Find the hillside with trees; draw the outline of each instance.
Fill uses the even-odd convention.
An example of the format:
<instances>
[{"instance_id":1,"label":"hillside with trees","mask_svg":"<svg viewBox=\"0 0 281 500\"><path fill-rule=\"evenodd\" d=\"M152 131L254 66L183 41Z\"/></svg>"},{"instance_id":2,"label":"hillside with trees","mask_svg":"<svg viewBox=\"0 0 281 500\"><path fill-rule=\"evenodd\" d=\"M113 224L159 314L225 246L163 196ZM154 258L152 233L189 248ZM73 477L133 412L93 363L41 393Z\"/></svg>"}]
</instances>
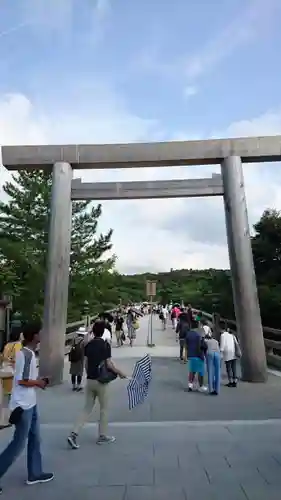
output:
<instances>
[{"instance_id":1,"label":"hillside with trees","mask_svg":"<svg viewBox=\"0 0 281 500\"><path fill-rule=\"evenodd\" d=\"M122 275L116 271L115 258L106 258L106 253L111 247L112 229L103 235L97 236L98 223L102 210L101 204L93 206L90 202L73 202L73 209L68 321L74 321L81 317L84 302L88 301L91 314L103 309L113 307L120 303L137 302L146 300L145 284L147 279L157 281L157 301L164 303L172 301L190 303L195 307L211 312L215 310L228 319L234 318L230 271L213 269L199 270L185 269L153 274ZM4 188L8 200L0 202L0 296L9 295L13 297L13 309L26 318L42 316L48 240L49 204L51 189L51 174L40 171L30 172L21 171L13 177L13 182L7 182ZM254 227L255 233L252 239L252 246L257 278L263 324L281 329L281 314L280 310L281 294L281 214L275 210L266 210Z\"/></svg>"},{"instance_id":2,"label":"hillside with trees","mask_svg":"<svg viewBox=\"0 0 281 500\"><path fill-rule=\"evenodd\" d=\"M127 276L115 275L114 287L119 289L120 297L126 301L129 296L134 300L145 300L145 283L147 279L157 280L157 301L164 303L172 301L190 303L195 307L210 312L216 311L228 319L234 319L234 311L231 282L231 272L227 270L208 269L204 270L183 269L162 273ZM275 210L266 210L259 221L254 226L254 235L252 239L252 248L257 280L262 320L264 325L281 329L281 213Z\"/></svg>"}]
</instances>

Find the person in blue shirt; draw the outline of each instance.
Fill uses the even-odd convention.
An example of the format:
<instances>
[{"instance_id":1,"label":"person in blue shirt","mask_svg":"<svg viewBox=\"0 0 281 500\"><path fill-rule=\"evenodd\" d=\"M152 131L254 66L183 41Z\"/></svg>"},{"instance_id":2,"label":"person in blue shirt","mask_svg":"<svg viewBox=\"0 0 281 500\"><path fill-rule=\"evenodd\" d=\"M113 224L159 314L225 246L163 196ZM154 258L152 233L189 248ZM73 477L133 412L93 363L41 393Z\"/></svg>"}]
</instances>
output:
<instances>
[{"instance_id":1,"label":"person in blue shirt","mask_svg":"<svg viewBox=\"0 0 281 500\"><path fill-rule=\"evenodd\" d=\"M196 375L198 376L199 390L201 392L205 392L208 390L204 385L205 363L205 354L207 350L207 346L205 341L202 335L198 329L198 321L193 321L191 330L187 332L186 339L187 348L188 356L188 362L189 376L188 391L191 392L194 388L194 383Z\"/></svg>"}]
</instances>

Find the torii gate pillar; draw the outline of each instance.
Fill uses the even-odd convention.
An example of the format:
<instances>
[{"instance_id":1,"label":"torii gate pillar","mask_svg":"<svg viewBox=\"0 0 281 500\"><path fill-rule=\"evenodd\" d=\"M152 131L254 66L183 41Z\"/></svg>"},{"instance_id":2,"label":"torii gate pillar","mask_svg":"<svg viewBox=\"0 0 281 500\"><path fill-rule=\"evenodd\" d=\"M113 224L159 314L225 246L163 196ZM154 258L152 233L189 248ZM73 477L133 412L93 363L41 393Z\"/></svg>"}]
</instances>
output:
<instances>
[{"instance_id":1,"label":"torii gate pillar","mask_svg":"<svg viewBox=\"0 0 281 500\"><path fill-rule=\"evenodd\" d=\"M228 156L222 163L221 169L223 184L226 225L232 281L234 304L238 335L240 339L242 352L242 379L250 382L265 382L267 378L267 369L265 348L257 290L256 279L253 260L246 202L242 164L240 156Z\"/></svg>"},{"instance_id":2,"label":"torii gate pillar","mask_svg":"<svg viewBox=\"0 0 281 500\"><path fill-rule=\"evenodd\" d=\"M65 162L56 162L53 167L52 190L48 247L48 256L44 305L43 328L40 340L40 376L49 376L52 385L61 383L63 380L63 375L65 351L65 336L67 320L68 291L69 279L71 236L71 225L72 207L71 196L72 168L70 164Z\"/></svg>"}]
</instances>

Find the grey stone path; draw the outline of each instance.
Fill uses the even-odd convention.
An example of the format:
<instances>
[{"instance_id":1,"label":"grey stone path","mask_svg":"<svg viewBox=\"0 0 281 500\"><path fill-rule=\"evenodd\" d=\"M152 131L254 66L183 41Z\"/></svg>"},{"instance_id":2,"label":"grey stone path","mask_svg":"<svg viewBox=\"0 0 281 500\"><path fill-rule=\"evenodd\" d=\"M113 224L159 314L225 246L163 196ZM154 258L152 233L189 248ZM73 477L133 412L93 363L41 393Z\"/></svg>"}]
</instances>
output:
<instances>
[{"instance_id":1,"label":"grey stone path","mask_svg":"<svg viewBox=\"0 0 281 500\"><path fill-rule=\"evenodd\" d=\"M230 389L224 386L226 379L222 380L221 395L217 398L211 398L204 394L195 393L189 394L183 391L187 388L187 378L188 374L187 365L183 365L178 361L179 347L175 339L175 335L170 327L166 332L161 331L160 322L154 319L154 336L156 347L151 349L146 348L146 339L148 326L146 317L141 321L141 328L137 336L135 347L113 348L113 357L118 365L130 376L137 358L148 352L152 354L152 361L153 377L147 401L132 411L128 410L127 385L127 380L117 380L109 386L110 395L109 418L111 422L187 421L208 420L255 420L271 418L281 418L281 378L269 374L269 381L267 385L241 383L237 389ZM71 425L74 421L83 404L83 394L72 393L69 382L69 366L66 361L65 372L65 384L46 391L38 393L43 423L57 422ZM91 420L96 421L98 413L95 409Z\"/></svg>"},{"instance_id":2,"label":"grey stone path","mask_svg":"<svg viewBox=\"0 0 281 500\"><path fill-rule=\"evenodd\" d=\"M29 487L22 485L25 478L25 457L21 458L8 473L3 482L4 492L9 500L34 500L40 499L94 500L216 500L280 500L281 476L281 426L279 422L275 424L247 425L227 424L179 425L167 425L163 427L113 427L117 440L114 444L100 447L95 444L95 429L87 427L81 436L81 448L75 451L67 449L65 438L67 429L42 426L44 458L46 469L56 471L56 477L53 483ZM9 432L5 431L1 435L1 446L7 441Z\"/></svg>"},{"instance_id":3,"label":"grey stone path","mask_svg":"<svg viewBox=\"0 0 281 500\"><path fill-rule=\"evenodd\" d=\"M173 331L162 332L155 318L154 340L157 346L153 350L153 379L148 400L134 411L129 411L125 381L118 380L110 385L110 406L109 410L110 430L117 438L116 443L102 447L95 445L97 426L93 422L86 426L80 437L81 446L80 450L69 450L66 441L67 435L83 404L83 394L72 393L68 380L68 362L65 367L66 382L61 386L38 393L42 425L43 450L46 468L56 473L55 481L49 484L30 487L23 486L25 475L25 457L21 457L3 480L4 496L11 500L59 499L108 500L219 500L223 498L229 500L279 500L281 488L281 378L271 375L266 385L240 383L237 389L222 388L220 396L216 398L204 394L183 392L187 382L187 367L177 361L178 350ZM146 351L147 319L143 319L135 347L113 348L113 355L119 365L130 375L136 359ZM0 448L4 447L11 435L11 430L0 431ZM96 420L98 414L94 411L92 422Z\"/></svg>"},{"instance_id":4,"label":"grey stone path","mask_svg":"<svg viewBox=\"0 0 281 500\"><path fill-rule=\"evenodd\" d=\"M188 421L209 420L255 420L273 418L281 418L281 378L269 374L269 381L267 385L241 383L237 389L231 389L222 385L220 397L211 397L205 394L183 392L187 387L187 366L180 364L178 360L171 358L155 358L152 361L153 376L148 398L145 403L137 407L132 411L128 410L127 385L127 380L118 380L113 382L109 388L110 393L109 408L109 421L114 422ZM83 405L84 397L83 393L77 394L72 392L68 381L63 385L38 393L42 423L66 423L70 426L76 418ZM119 359L118 364L126 373L131 374L135 361L132 357L132 359ZM98 408L93 413L91 421L97 421ZM224 378L223 384L227 382Z\"/></svg>"},{"instance_id":5,"label":"grey stone path","mask_svg":"<svg viewBox=\"0 0 281 500\"><path fill-rule=\"evenodd\" d=\"M146 316L140 320L140 328L137 332L136 338L132 349L128 344L128 343L121 348L115 348L116 343L113 334L113 355L115 359L124 358L139 357L148 352L153 356L164 357L175 357L179 355L179 348L176 342L176 336L174 331L172 330L170 322L169 322L167 330L163 331L161 325L161 323L157 315L153 315L152 326L153 324L153 333L152 340L156 347L151 348L147 347L147 338L149 331L149 317Z\"/></svg>"}]
</instances>

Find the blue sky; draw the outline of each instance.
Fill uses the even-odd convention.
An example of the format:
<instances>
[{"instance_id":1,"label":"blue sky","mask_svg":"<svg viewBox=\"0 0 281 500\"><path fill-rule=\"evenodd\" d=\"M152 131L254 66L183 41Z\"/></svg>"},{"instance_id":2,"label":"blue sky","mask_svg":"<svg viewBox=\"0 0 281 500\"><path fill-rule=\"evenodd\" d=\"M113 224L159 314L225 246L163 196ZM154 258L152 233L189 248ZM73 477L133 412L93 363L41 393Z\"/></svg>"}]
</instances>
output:
<instances>
[{"instance_id":1,"label":"blue sky","mask_svg":"<svg viewBox=\"0 0 281 500\"><path fill-rule=\"evenodd\" d=\"M165 0L35 0L0 0L0 143L121 142L164 140L281 133L280 67L278 63L281 44L281 0ZM144 268L165 269L172 267L197 267L228 265L222 201L207 199L162 201L105 203L100 229L111 226L115 229L114 250L119 258L118 265L121 270L133 271ZM245 174L251 224L272 202L278 209L280 198L278 192L281 175L274 166L247 167ZM83 178L100 180L189 177L211 174L215 169L205 168L147 170L141 172L85 172ZM194 228L206 218L206 210L210 219L206 226L214 228L211 234L199 237ZM142 243L149 235L154 243L144 251ZM2 170L1 181L7 180L7 172ZM268 189L261 188L266 180ZM131 252L126 248L131 241Z\"/></svg>"}]
</instances>

